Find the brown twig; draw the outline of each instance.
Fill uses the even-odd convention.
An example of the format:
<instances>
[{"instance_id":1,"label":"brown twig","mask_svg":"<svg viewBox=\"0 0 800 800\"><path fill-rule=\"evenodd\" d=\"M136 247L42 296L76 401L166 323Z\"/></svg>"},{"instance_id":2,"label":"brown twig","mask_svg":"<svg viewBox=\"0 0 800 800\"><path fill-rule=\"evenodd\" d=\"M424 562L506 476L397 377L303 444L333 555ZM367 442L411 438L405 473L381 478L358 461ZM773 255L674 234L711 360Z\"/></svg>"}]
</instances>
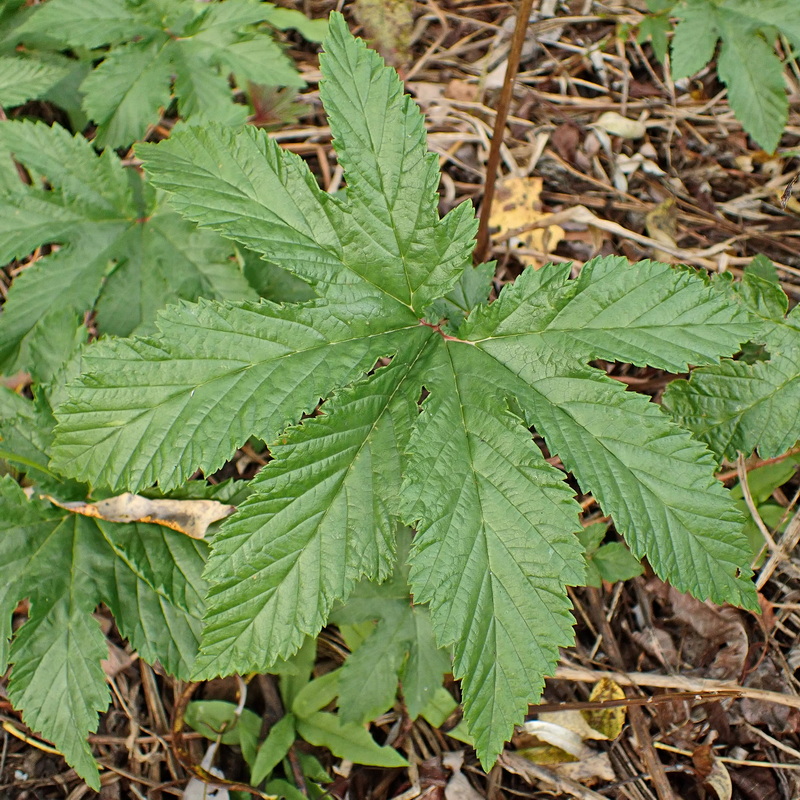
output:
<instances>
[{"instance_id":1,"label":"brown twig","mask_svg":"<svg viewBox=\"0 0 800 800\"><path fill-rule=\"evenodd\" d=\"M726 692L758 701L767 702L800 709L800 696L787 693L742 686L733 682L676 675L664 675L655 673L625 672L602 670L596 670L572 666L557 667L554 677L557 679L592 683L604 678L609 678L621 685L628 686L674 689L696 693L701 701L704 693Z\"/></svg>"},{"instance_id":2,"label":"brown twig","mask_svg":"<svg viewBox=\"0 0 800 800\"><path fill-rule=\"evenodd\" d=\"M516 23L510 47L506 71L498 105L491 142L480 214L475 257L479 263L486 259L488 252L488 235L489 221L499 163L504 130L513 94L514 80L518 70L522 48L529 23L533 0L521 0L517 14Z\"/></svg>"}]
</instances>

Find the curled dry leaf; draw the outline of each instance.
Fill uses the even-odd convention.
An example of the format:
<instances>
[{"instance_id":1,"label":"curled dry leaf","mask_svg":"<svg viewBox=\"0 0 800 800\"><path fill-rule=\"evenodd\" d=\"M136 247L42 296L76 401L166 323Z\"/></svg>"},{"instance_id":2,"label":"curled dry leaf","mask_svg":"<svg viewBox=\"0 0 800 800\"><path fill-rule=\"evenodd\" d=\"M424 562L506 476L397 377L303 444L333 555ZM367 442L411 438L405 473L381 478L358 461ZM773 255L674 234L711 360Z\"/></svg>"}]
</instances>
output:
<instances>
[{"instance_id":1,"label":"curled dry leaf","mask_svg":"<svg viewBox=\"0 0 800 800\"><path fill-rule=\"evenodd\" d=\"M642 121L629 119L614 111L607 111L600 115L594 124L609 134L629 139L638 139L643 137L646 132L646 126Z\"/></svg>"},{"instance_id":2,"label":"curled dry leaf","mask_svg":"<svg viewBox=\"0 0 800 800\"><path fill-rule=\"evenodd\" d=\"M195 539L202 539L211 524L228 516L235 511L235 507L210 500L193 500L151 499L127 492L95 503L71 502L62 502L50 496L44 495L42 497L59 507L84 516L96 518L112 522L129 523L134 522L151 523L164 526Z\"/></svg>"},{"instance_id":3,"label":"curled dry leaf","mask_svg":"<svg viewBox=\"0 0 800 800\"><path fill-rule=\"evenodd\" d=\"M696 748L691 756L699 781L706 787L711 789L718 800L730 800L732 795L732 782L726 767L714 755L709 744L705 744Z\"/></svg>"},{"instance_id":4,"label":"curled dry leaf","mask_svg":"<svg viewBox=\"0 0 800 800\"><path fill-rule=\"evenodd\" d=\"M471 784L461 770L464 759L464 751L460 750L444 754L442 758L442 765L452 771L452 776L448 782L444 789L444 794L445 800L481 800L482 796Z\"/></svg>"}]
</instances>

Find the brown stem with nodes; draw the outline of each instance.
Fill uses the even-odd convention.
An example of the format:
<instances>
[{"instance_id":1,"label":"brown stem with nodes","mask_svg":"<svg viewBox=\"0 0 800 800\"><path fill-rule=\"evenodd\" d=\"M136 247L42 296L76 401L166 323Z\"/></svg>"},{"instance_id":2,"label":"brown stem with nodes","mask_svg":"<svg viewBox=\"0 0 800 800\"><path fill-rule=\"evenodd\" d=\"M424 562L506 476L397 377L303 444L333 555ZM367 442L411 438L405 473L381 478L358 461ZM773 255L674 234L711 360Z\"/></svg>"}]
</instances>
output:
<instances>
[{"instance_id":1,"label":"brown stem with nodes","mask_svg":"<svg viewBox=\"0 0 800 800\"><path fill-rule=\"evenodd\" d=\"M488 254L488 233L490 212L493 199L504 129L513 95L513 84L518 71L521 53L534 0L521 0L517 14L516 23L510 47L507 66L496 115L487 164L483 198L480 214L475 257L477 264L485 261Z\"/></svg>"}]
</instances>

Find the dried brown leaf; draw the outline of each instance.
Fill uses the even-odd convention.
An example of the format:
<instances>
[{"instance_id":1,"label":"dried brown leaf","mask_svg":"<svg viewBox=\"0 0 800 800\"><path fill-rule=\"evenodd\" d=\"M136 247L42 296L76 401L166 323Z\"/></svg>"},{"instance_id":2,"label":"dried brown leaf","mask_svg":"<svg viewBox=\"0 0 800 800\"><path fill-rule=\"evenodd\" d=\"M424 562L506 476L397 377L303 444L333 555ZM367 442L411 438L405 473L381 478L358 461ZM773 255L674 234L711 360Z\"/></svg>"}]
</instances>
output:
<instances>
[{"instance_id":1,"label":"dried brown leaf","mask_svg":"<svg viewBox=\"0 0 800 800\"><path fill-rule=\"evenodd\" d=\"M70 502L62 502L50 496L44 495L42 497L59 507L77 514L113 522L126 523L136 522L158 524L196 539L202 539L211 524L226 517L236 511L235 507L210 500L191 500L151 499L130 493L123 494L94 503Z\"/></svg>"}]
</instances>

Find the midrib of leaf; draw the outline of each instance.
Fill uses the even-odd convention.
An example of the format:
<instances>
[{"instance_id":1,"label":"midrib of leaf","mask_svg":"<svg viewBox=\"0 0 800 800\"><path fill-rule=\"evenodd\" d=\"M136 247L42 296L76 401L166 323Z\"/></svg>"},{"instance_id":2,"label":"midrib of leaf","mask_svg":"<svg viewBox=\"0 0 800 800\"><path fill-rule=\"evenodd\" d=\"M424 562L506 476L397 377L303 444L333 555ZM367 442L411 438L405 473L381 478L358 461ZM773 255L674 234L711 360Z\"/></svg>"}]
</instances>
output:
<instances>
[{"instance_id":1,"label":"midrib of leaf","mask_svg":"<svg viewBox=\"0 0 800 800\"><path fill-rule=\"evenodd\" d=\"M415 289L420 287L412 287L406 259L407 247L411 245L411 239L405 246L401 243L396 227L389 222L388 226L391 231L402 265L403 272L407 285L409 301L403 304L410 308ZM377 190L380 195L387 199L387 207L391 214L395 211L396 195L389 191L386 185L381 171L377 170L375 175L377 182ZM372 129L368 127L369 145L368 152L379 153L381 149L374 140L372 134ZM362 107L366 110L366 97L360 95L361 86L356 85ZM403 172L402 166L405 162L407 154L404 150L401 156L399 172ZM421 206L417 210L416 222L420 220ZM385 129L386 121L384 116L382 130ZM391 256L391 251L387 249L387 254ZM400 303L402 301L395 297Z\"/></svg>"}]
</instances>

